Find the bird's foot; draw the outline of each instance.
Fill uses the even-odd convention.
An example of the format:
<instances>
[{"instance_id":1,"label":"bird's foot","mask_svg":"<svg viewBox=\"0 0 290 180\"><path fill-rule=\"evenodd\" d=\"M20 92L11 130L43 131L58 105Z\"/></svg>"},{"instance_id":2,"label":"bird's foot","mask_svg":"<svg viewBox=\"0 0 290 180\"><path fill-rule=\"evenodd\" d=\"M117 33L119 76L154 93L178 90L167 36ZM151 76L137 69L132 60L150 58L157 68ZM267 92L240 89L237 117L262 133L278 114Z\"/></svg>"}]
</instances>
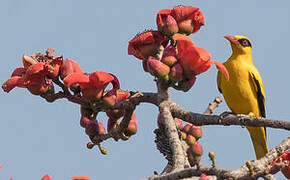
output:
<instances>
[{"instance_id":1,"label":"bird's foot","mask_svg":"<svg viewBox=\"0 0 290 180\"><path fill-rule=\"evenodd\" d=\"M226 112L221 113L220 116L222 119L225 118L230 115L236 115L234 113L229 111L224 111Z\"/></svg>"},{"instance_id":2,"label":"bird's foot","mask_svg":"<svg viewBox=\"0 0 290 180\"><path fill-rule=\"evenodd\" d=\"M238 117L245 118L251 118L255 117L254 113L250 112L249 114L237 114Z\"/></svg>"},{"instance_id":3,"label":"bird's foot","mask_svg":"<svg viewBox=\"0 0 290 180\"><path fill-rule=\"evenodd\" d=\"M238 114L236 115L240 118L250 118L254 117L254 113L250 112L249 114ZM245 126L240 126L243 128L245 128Z\"/></svg>"}]
</instances>

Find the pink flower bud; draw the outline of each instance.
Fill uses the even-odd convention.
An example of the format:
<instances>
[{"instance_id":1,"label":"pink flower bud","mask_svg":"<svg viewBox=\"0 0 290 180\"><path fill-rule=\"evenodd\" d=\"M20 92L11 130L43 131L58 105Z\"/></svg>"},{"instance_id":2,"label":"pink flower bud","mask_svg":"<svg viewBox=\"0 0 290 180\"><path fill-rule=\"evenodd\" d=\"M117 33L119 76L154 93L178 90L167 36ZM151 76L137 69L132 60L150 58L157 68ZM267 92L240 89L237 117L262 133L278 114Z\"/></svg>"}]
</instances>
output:
<instances>
[{"instance_id":1,"label":"pink flower bud","mask_svg":"<svg viewBox=\"0 0 290 180\"><path fill-rule=\"evenodd\" d=\"M60 68L60 75L61 79L63 79L70 74L75 73L80 73L82 74L83 72L78 63L75 61L71 59L65 59L62 64Z\"/></svg>"},{"instance_id":2,"label":"pink flower bud","mask_svg":"<svg viewBox=\"0 0 290 180\"><path fill-rule=\"evenodd\" d=\"M186 142L189 146L193 145L196 141L195 137L189 134L188 134L186 138Z\"/></svg>"},{"instance_id":3,"label":"pink flower bud","mask_svg":"<svg viewBox=\"0 0 290 180\"><path fill-rule=\"evenodd\" d=\"M190 134L196 138L196 140L197 140L202 137L202 128L199 126L194 126L194 125L190 128L189 133Z\"/></svg>"},{"instance_id":4,"label":"pink flower bud","mask_svg":"<svg viewBox=\"0 0 290 180\"><path fill-rule=\"evenodd\" d=\"M187 134L185 132L181 131L181 136L183 141L184 140L185 141L187 137Z\"/></svg>"},{"instance_id":5,"label":"pink flower bud","mask_svg":"<svg viewBox=\"0 0 290 180\"><path fill-rule=\"evenodd\" d=\"M170 71L170 68L165 64L158 60L157 60L150 56L148 60L148 65L149 71L152 75L162 79L166 81L170 80L168 75Z\"/></svg>"},{"instance_id":6,"label":"pink flower bud","mask_svg":"<svg viewBox=\"0 0 290 180\"><path fill-rule=\"evenodd\" d=\"M125 132L124 132L126 136L131 136L137 133L137 118L135 114L133 113L131 117L131 119L127 128Z\"/></svg>"},{"instance_id":7,"label":"pink flower bud","mask_svg":"<svg viewBox=\"0 0 290 180\"><path fill-rule=\"evenodd\" d=\"M177 82L182 81L183 77L183 71L182 66L178 63L174 65L170 70L169 76L170 80L174 81L172 82Z\"/></svg>"},{"instance_id":8,"label":"pink flower bud","mask_svg":"<svg viewBox=\"0 0 290 180\"><path fill-rule=\"evenodd\" d=\"M183 119L175 118L174 118L176 122L177 127L179 130L183 129L182 120Z\"/></svg>"},{"instance_id":9,"label":"pink flower bud","mask_svg":"<svg viewBox=\"0 0 290 180\"><path fill-rule=\"evenodd\" d=\"M183 131L188 134L190 129L192 126L192 124L191 123L187 123L183 128Z\"/></svg>"},{"instance_id":10,"label":"pink flower bud","mask_svg":"<svg viewBox=\"0 0 290 180\"><path fill-rule=\"evenodd\" d=\"M193 32L194 28L192 25L192 21L191 19L188 19L184 20L180 22L178 22L179 32L180 33L188 35L192 33L190 32Z\"/></svg>"},{"instance_id":11,"label":"pink flower bud","mask_svg":"<svg viewBox=\"0 0 290 180\"><path fill-rule=\"evenodd\" d=\"M188 151L194 156L201 156L203 153L203 149L201 144L200 144L197 140L194 144L189 147Z\"/></svg>"},{"instance_id":12,"label":"pink flower bud","mask_svg":"<svg viewBox=\"0 0 290 180\"><path fill-rule=\"evenodd\" d=\"M162 62L170 67L172 67L178 60L177 61L177 56L176 49L174 47L170 45L171 46L166 47L164 50L161 62Z\"/></svg>"},{"instance_id":13,"label":"pink flower bud","mask_svg":"<svg viewBox=\"0 0 290 180\"><path fill-rule=\"evenodd\" d=\"M165 23L165 25L163 29L163 32L165 35L170 37L171 36L178 32L179 30L177 23L174 18L170 15L169 14L166 18Z\"/></svg>"}]
</instances>

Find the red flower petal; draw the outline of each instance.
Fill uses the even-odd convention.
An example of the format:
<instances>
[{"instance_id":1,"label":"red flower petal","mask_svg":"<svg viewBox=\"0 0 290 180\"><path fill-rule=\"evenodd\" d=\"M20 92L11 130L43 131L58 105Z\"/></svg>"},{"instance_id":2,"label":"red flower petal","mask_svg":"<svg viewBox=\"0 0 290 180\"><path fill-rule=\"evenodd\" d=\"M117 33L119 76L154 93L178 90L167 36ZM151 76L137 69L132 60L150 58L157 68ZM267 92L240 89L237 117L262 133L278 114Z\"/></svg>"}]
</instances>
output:
<instances>
[{"instance_id":1,"label":"red flower petal","mask_svg":"<svg viewBox=\"0 0 290 180\"><path fill-rule=\"evenodd\" d=\"M29 67L26 72L26 78L29 79L30 77L31 76L35 74L43 73L45 63L41 62L38 63L30 66Z\"/></svg>"},{"instance_id":2,"label":"red flower petal","mask_svg":"<svg viewBox=\"0 0 290 180\"><path fill-rule=\"evenodd\" d=\"M23 65L26 70L29 66L30 66L37 63L38 62L31 57L24 54L22 58Z\"/></svg>"},{"instance_id":3,"label":"red flower petal","mask_svg":"<svg viewBox=\"0 0 290 180\"><path fill-rule=\"evenodd\" d=\"M193 33L197 32L199 30L201 26L205 25L205 22L203 13L200 11L196 11L198 12L195 12L193 16L194 16L193 18L194 30L191 32Z\"/></svg>"},{"instance_id":4,"label":"red flower petal","mask_svg":"<svg viewBox=\"0 0 290 180\"><path fill-rule=\"evenodd\" d=\"M60 68L63 62L63 61L57 58L55 59L53 59L51 63L47 64L46 65L47 75L52 78L54 78L58 76L59 74Z\"/></svg>"},{"instance_id":5,"label":"red flower petal","mask_svg":"<svg viewBox=\"0 0 290 180\"><path fill-rule=\"evenodd\" d=\"M109 91L108 91L103 97L102 99L104 103L104 105L106 105L108 107L113 107L115 105L117 97L116 96L116 91L117 90L113 89Z\"/></svg>"},{"instance_id":6,"label":"red flower petal","mask_svg":"<svg viewBox=\"0 0 290 180\"><path fill-rule=\"evenodd\" d=\"M225 66L221 63L217 61L211 61L210 60L211 64L215 64L218 70L222 72L227 80L229 80L229 74Z\"/></svg>"},{"instance_id":7,"label":"red flower petal","mask_svg":"<svg viewBox=\"0 0 290 180\"><path fill-rule=\"evenodd\" d=\"M72 180L90 180L92 179L86 176L79 176L77 177L72 177Z\"/></svg>"},{"instance_id":8,"label":"red flower petal","mask_svg":"<svg viewBox=\"0 0 290 180\"><path fill-rule=\"evenodd\" d=\"M15 69L12 74L11 77L16 76L20 76L21 77L26 73L26 69L22 67L19 67L15 68Z\"/></svg>"},{"instance_id":9,"label":"red flower petal","mask_svg":"<svg viewBox=\"0 0 290 180\"><path fill-rule=\"evenodd\" d=\"M122 101L130 97L130 93L126 91L120 90L118 90L117 93L117 103Z\"/></svg>"},{"instance_id":10,"label":"red flower petal","mask_svg":"<svg viewBox=\"0 0 290 180\"><path fill-rule=\"evenodd\" d=\"M74 73L83 73L83 72L78 63L75 61L71 59L65 59L62 64L60 68L60 75L61 79L63 79L68 75Z\"/></svg>"},{"instance_id":11,"label":"red flower petal","mask_svg":"<svg viewBox=\"0 0 290 180\"><path fill-rule=\"evenodd\" d=\"M82 73L73 73L69 75L63 80L65 85L68 87L69 87L74 84L78 84L77 83L81 85L89 83L89 76Z\"/></svg>"},{"instance_id":12,"label":"red flower petal","mask_svg":"<svg viewBox=\"0 0 290 180\"><path fill-rule=\"evenodd\" d=\"M164 34L168 36L170 36L178 32L178 26L176 20L170 15L172 11L171 9L164 9L160 11L159 11L156 18L156 22L158 27L158 31L163 33Z\"/></svg>"},{"instance_id":13,"label":"red flower petal","mask_svg":"<svg viewBox=\"0 0 290 180\"><path fill-rule=\"evenodd\" d=\"M120 89L120 84L118 78L114 75L110 73L109 73L112 77L113 75L113 79L114 78L111 82L113 86L113 89L118 90L116 89Z\"/></svg>"},{"instance_id":14,"label":"red flower petal","mask_svg":"<svg viewBox=\"0 0 290 180\"><path fill-rule=\"evenodd\" d=\"M158 27L161 27L165 25L165 23L164 25L167 16L170 15L170 14L172 10L170 9L162 9L164 10L160 10L157 14L156 21Z\"/></svg>"},{"instance_id":15,"label":"red flower petal","mask_svg":"<svg viewBox=\"0 0 290 180\"><path fill-rule=\"evenodd\" d=\"M90 84L91 82L95 87L104 89L110 82L115 81L113 82L117 84L119 83L115 82L116 81L116 77L106 72L101 71L97 71L89 75ZM115 86L117 86L116 84Z\"/></svg>"},{"instance_id":16,"label":"red flower petal","mask_svg":"<svg viewBox=\"0 0 290 180\"><path fill-rule=\"evenodd\" d=\"M155 59L154 58L150 56L148 60L147 59L148 67L149 71L151 75L164 79L166 81L167 81L169 77L168 78L168 73L169 75L170 70L169 66L168 66L160 61Z\"/></svg>"},{"instance_id":17,"label":"red flower petal","mask_svg":"<svg viewBox=\"0 0 290 180\"><path fill-rule=\"evenodd\" d=\"M52 178L47 174L40 179L42 180L52 180Z\"/></svg>"},{"instance_id":18,"label":"red flower petal","mask_svg":"<svg viewBox=\"0 0 290 180\"><path fill-rule=\"evenodd\" d=\"M24 78L18 76L14 76L10 78L5 82L3 83L2 88L5 92L9 93L14 87L20 87L25 88L26 86L24 82Z\"/></svg>"},{"instance_id":19,"label":"red flower petal","mask_svg":"<svg viewBox=\"0 0 290 180\"><path fill-rule=\"evenodd\" d=\"M131 117L131 120L130 120L127 128L124 133L126 134L124 135L131 136L137 133L137 118L134 112Z\"/></svg>"},{"instance_id":20,"label":"red flower petal","mask_svg":"<svg viewBox=\"0 0 290 180\"><path fill-rule=\"evenodd\" d=\"M173 38L176 42L177 40L177 45L179 48L177 49L186 49L187 46L194 46L194 44L191 38L188 36L178 33L174 35Z\"/></svg>"},{"instance_id":21,"label":"red flower petal","mask_svg":"<svg viewBox=\"0 0 290 180\"><path fill-rule=\"evenodd\" d=\"M200 9L196 7L186 6L178 6L174 8L173 7L172 15L178 22L186 19L189 17L195 12L199 10Z\"/></svg>"},{"instance_id":22,"label":"red flower petal","mask_svg":"<svg viewBox=\"0 0 290 180\"><path fill-rule=\"evenodd\" d=\"M149 58L148 57L153 55L157 53L157 49L159 45L163 45L165 47L168 43L168 39L163 36L162 34L157 31L147 31L137 35L136 37L129 41L128 52L129 55L133 55L137 58L141 59L142 60Z\"/></svg>"}]
</instances>

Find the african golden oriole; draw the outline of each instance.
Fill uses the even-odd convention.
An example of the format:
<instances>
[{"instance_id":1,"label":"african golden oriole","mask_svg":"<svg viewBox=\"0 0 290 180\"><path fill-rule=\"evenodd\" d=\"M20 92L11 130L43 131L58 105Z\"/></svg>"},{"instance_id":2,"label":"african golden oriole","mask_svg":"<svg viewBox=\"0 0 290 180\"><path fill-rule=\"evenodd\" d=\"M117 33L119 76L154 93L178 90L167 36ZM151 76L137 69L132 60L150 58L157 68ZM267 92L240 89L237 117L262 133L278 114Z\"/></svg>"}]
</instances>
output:
<instances>
[{"instance_id":1,"label":"african golden oriole","mask_svg":"<svg viewBox=\"0 0 290 180\"><path fill-rule=\"evenodd\" d=\"M251 43L249 39L243 36L235 35L237 36L225 36L226 39L230 41L231 45L233 51L231 56L224 64L228 71L230 76L228 82L223 75L219 71L217 78L218 89L222 93L227 104L233 113L238 114L244 114L249 115L252 117L266 117L265 110L265 95L262 80L258 71L254 65L252 61L252 52L251 54L252 47ZM255 150L256 158L259 159L265 155L268 151L266 140L266 131L265 127L247 127L251 137L253 145Z\"/></svg>"}]
</instances>

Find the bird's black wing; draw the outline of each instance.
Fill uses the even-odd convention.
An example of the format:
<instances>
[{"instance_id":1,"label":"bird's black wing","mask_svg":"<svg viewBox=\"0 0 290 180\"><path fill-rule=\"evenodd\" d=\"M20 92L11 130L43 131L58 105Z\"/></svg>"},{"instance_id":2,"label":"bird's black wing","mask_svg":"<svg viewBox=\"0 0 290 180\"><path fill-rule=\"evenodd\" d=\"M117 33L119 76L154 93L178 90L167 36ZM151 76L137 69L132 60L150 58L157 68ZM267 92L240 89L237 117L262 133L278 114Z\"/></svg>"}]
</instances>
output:
<instances>
[{"instance_id":1,"label":"bird's black wing","mask_svg":"<svg viewBox=\"0 0 290 180\"><path fill-rule=\"evenodd\" d=\"M266 117L265 106L265 98L262 92L261 86L259 82L253 73L251 73L251 78L252 76L253 81L255 84L256 88L256 92L258 104L261 116L265 118Z\"/></svg>"}]
</instances>

